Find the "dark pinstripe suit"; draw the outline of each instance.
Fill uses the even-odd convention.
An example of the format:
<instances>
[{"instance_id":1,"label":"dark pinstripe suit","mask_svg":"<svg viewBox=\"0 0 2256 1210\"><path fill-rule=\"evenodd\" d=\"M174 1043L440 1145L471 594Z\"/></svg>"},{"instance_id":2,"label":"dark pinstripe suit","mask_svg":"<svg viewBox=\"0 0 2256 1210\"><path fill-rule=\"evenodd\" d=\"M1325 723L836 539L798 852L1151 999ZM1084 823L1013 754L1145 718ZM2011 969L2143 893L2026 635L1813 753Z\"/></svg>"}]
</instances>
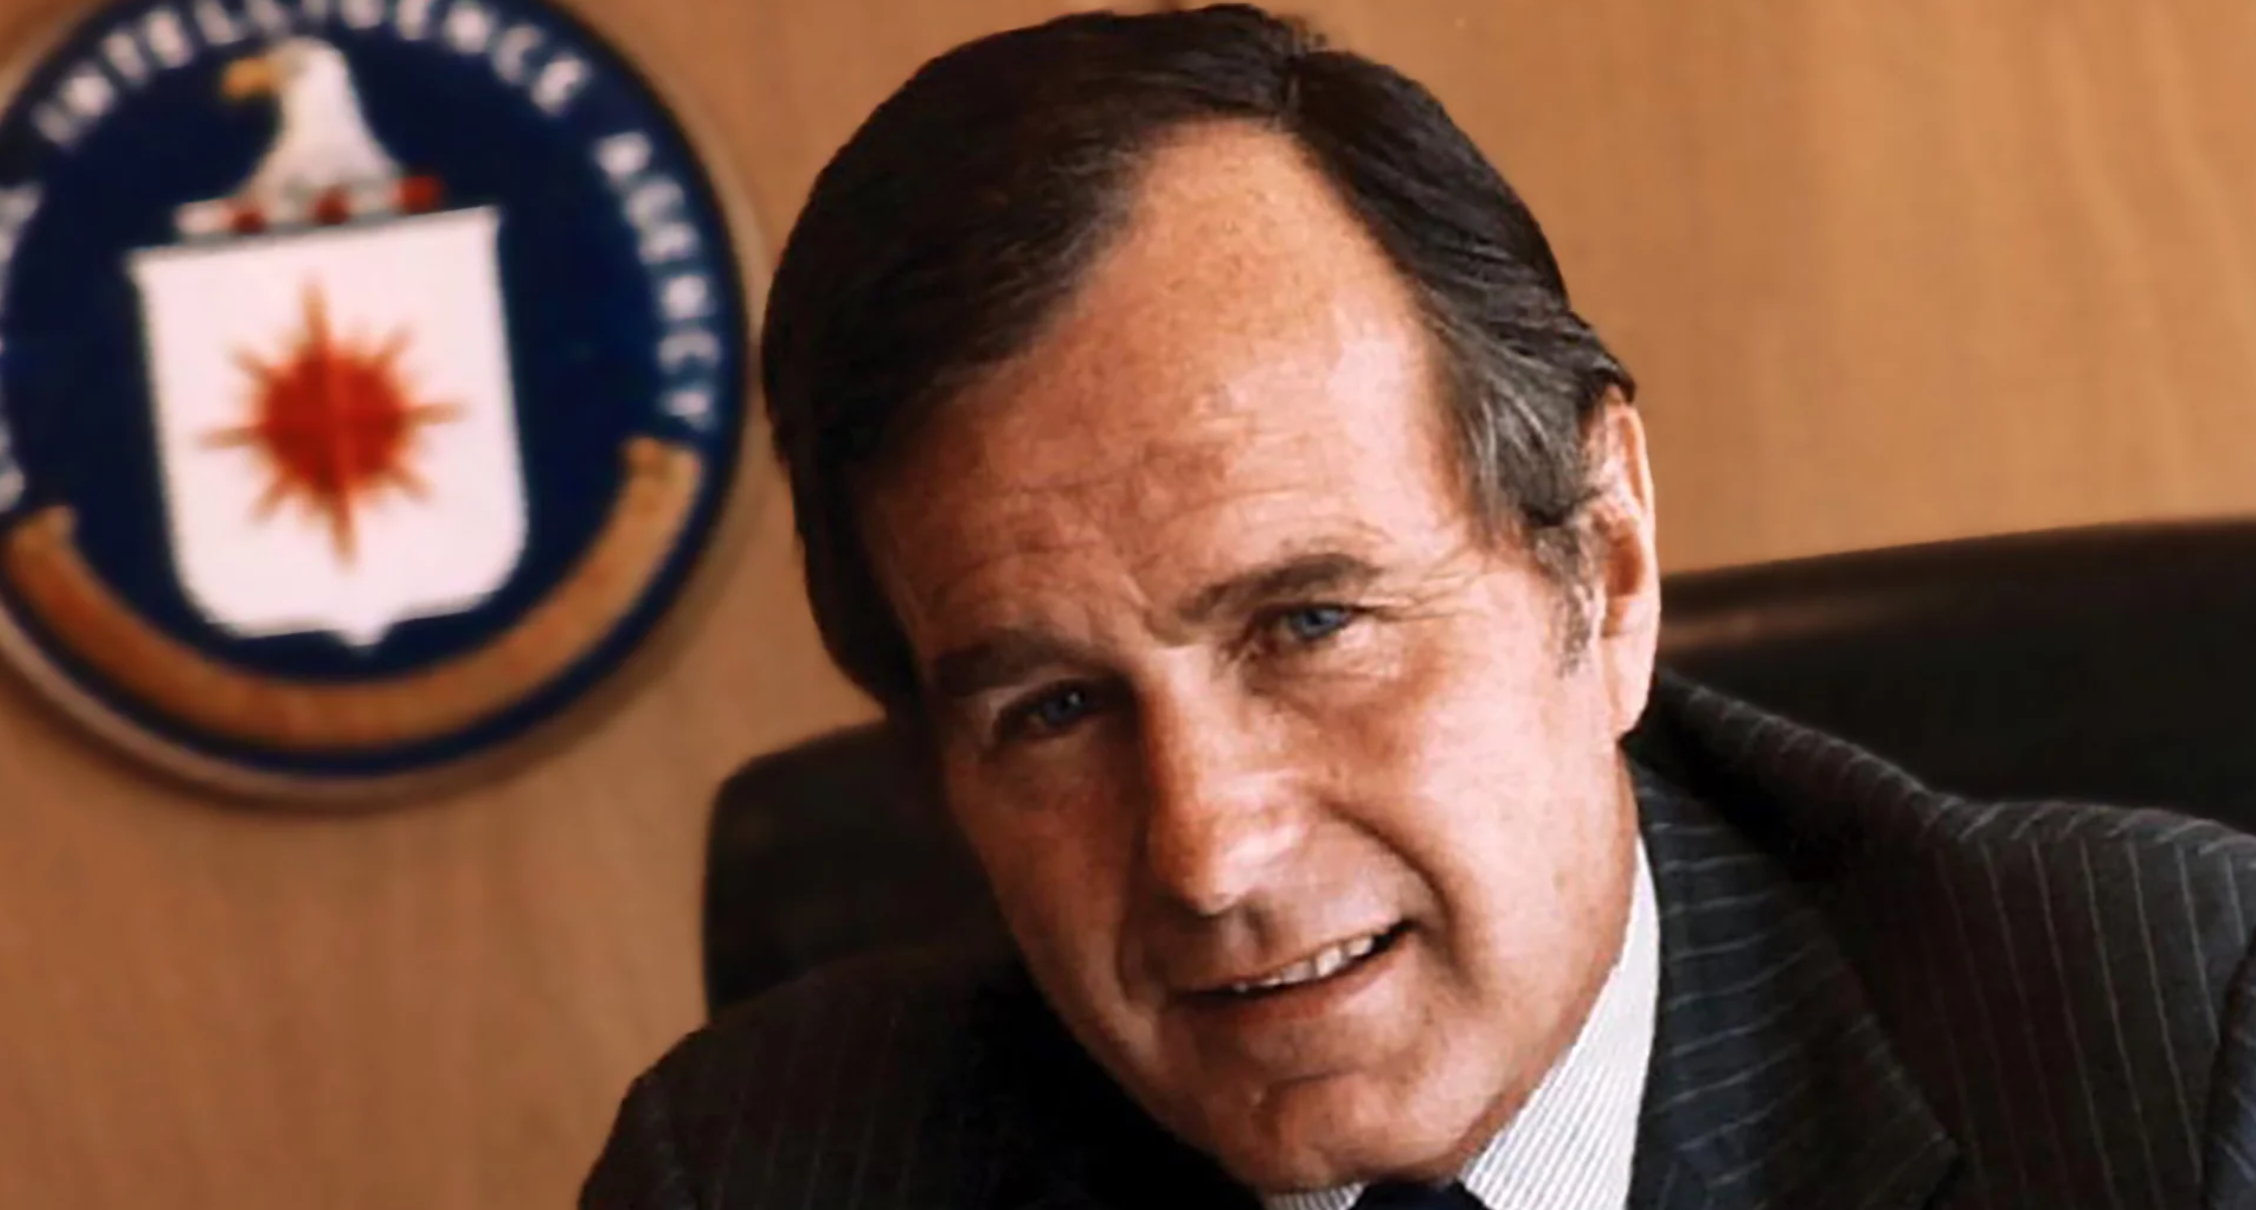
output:
<instances>
[{"instance_id":1,"label":"dark pinstripe suit","mask_svg":"<svg viewBox=\"0 0 2256 1210\"><path fill-rule=\"evenodd\" d=\"M2173 815L2058 804L1982 805L1938 795L1861 751L1665 676L1633 745L1644 831L1662 910L1662 996L1631 1205L1676 1210L1772 1207L2256 1207L2256 967L2250 963L2256 839ZM1146 1121L1062 1034L1013 965L929 956L868 960L800 982L693 1036L633 1087L582 1201L589 1209L1253 1206L1252 1198Z\"/></svg>"}]
</instances>

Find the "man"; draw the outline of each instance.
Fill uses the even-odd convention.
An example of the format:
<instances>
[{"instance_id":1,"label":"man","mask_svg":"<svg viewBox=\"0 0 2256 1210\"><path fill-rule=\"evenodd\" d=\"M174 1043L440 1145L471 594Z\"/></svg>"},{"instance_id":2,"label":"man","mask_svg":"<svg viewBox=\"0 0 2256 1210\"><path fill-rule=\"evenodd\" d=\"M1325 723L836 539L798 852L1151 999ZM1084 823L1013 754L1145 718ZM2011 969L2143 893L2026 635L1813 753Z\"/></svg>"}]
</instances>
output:
<instances>
[{"instance_id":1,"label":"man","mask_svg":"<svg viewBox=\"0 0 2256 1210\"><path fill-rule=\"evenodd\" d=\"M635 1084L584 1195L587 1207L1795 1207L2256 1205L2256 1046L2249 965L2256 841L2178 817L1954 801L1846 746L1653 672L1658 610L1654 499L1630 377L1574 313L1536 222L1425 91L1250 8L1145 17L1079 16L973 43L934 62L880 108L821 176L778 267L765 338L765 383L802 530L809 591L832 654L924 755L1016 942L1007 963L885 956L817 975L713 1024Z\"/></svg>"}]
</instances>

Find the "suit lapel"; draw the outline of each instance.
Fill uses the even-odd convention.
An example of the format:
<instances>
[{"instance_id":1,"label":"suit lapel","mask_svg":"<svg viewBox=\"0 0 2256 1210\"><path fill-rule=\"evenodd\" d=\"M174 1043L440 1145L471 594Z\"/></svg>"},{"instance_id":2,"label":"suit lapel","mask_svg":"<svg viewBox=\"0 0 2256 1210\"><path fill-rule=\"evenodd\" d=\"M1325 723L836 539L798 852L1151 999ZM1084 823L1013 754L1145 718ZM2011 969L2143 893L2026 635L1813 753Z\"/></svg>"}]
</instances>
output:
<instances>
[{"instance_id":1,"label":"suit lapel","mask_svg":"<svg viewBox=\"0 0 2256 1210\"><path fill-rule=\"evenodd\" d=\"M1632 1206L1670 1210L1823 1204L1894 1210L1926 1206L1956 1164L1956 1151L1895 1055L1815 904L1814 891L1748 836L1770 830L1775 820L1725 820L1682 786L1703 784L1695 765L1715 752L1708 737L1680 724L1704 705L1684 686L1664 684L1637 751L1670 767L1666 777L1636 766L1641 819L1661 912L1662 970L1655 1043L1641 1127ZM1732 736L1729 760L1789 762L1821 738L1779 723L1776 734Z\"/></svg>"}]
</instances>

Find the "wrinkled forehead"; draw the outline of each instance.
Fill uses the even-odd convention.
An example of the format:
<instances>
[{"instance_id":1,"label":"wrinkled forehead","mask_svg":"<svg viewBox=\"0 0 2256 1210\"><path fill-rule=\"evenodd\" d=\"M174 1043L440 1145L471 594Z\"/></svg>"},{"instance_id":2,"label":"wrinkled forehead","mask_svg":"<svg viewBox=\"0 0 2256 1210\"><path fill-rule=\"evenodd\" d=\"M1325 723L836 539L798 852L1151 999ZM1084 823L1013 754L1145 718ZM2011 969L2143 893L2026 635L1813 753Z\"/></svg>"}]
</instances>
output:
<instances>
[{"instance_id":1,"label":"wrinkled forehead","mask_svg":"<svg viewBox=\"0 0 2256 1210\"><path fill-rule=\"evenodd\" d=\"M1428 341L1406 288L1376 243L1287 139L1252 127L1216 124L1186 130L1154 152L1138 183L1128 219L1066 304L1023 353L929 416L864 490L864 527L873 560L897 607L941 606L947 590L1011 553L1082 551L1104 542L1130 563L1165 558L1186 532L1218 519L1272 528L1295 513L1313 525L1329 510L1346 516L1370 491L1423 492L1430 484L1388 484L1385 479L1441 477Z\"/></svg>"}]
</instances>

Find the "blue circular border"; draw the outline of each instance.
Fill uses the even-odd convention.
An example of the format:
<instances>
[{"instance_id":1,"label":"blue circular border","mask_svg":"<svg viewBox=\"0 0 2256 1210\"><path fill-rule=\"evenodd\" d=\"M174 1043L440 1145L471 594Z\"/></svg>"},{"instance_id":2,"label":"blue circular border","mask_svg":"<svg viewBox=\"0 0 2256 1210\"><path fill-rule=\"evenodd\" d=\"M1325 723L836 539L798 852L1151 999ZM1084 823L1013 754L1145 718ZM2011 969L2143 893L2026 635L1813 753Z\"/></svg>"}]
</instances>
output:
<instances>
[{"instance_id":1,"label":"blue circular border","mask_svg":"<svg viewBox=\"0 0 2256 1210\"><path fill-rule=\"evenodd\" d=\"M85 380L73 349L19 339L14 317L40 300L16 297L45 254L64 267L105 259L115 280L89 282L95 295L104 290L130 290L123 258L135 246L171 241L169 229L137 242L71 247L71 232L113 230L147 218L167 219L180 200L220 195L239 177L245 150L263 145L271 129L239 113L204 119L202 144L142 131L144 145L131 157L131 110L166 102L148 94L122 104L69 152L59 152L36 131L36 110L109 36L164 9L189 18L191 2L110 4L84 19L28 74L0 115L0 189L33 180L55 186L67 177L75 156L82 170L104 178L89 196L116 199L111 228L75 209L73 223L41 230L44 210L23 231L0 299L0 423L13 424L30 488L17 519L46 504L81 503L70 473L103 484L104 498L121 482L148 490L138 536L125 524L82 518L82 547L106 584L170 636L249 672L345 684L422 668L499 635L548 593L593 540L623 482L619 450L609 449L609 468L591 471L588 450L604 442L552 440L578 460L567 472L543 470L543 434L563 431L566 419L527 422L527 413L574 408L568 426L648 434L697 450L703 475L696 501L658 573L643 587L637 605L572 667L515 704L443 739L360 753L292 753L209 736L120 692L44 629L0 575L0 606L75 689L134 731L186 755L254 780L343 787L435 771L496 750L563 713L611 676L662 620L704 554L741 469L747 395L748 328L741 248L711 180L675 115L626 58L577 16L528 0L439 0L428 8L435 37L454 8L474 4L506 27L524 23L541 31L547 54L576 56L590 70L563 117L549 120L524 92L513 115L506 108L466 109L510 92L489 62L383 31L346 31L337 23L347 0L305 6L330 9L330 25L311 31L330 37L363 78L369 120L410 173L430 166L447 178L450 204L504 201L504 279L531 517L521 571L488 603L451 618L404 624L419 635L359 671L323 637L230 641L185 614L168 553L148 540L163 529L151 441L142 437L141 475L120 474L133 459L57 459L55 434L28 420L60 384L76 387ZM714 423L702 429L664 415L659 394L668 383L657 369L656 274L632 256L635 234L617 193L606 247L590 240L587 215L559 217L522 201L529 192L546 200L570 194L554 174L559 148L577 149L581 194L612 188L592 156L598 139L639 132L652 148L651 168L679 184L682 214L704 249L698 261L716 289L707 327L719 338L719 357L702 374L712 394ZM608 264L581 275L563 294L573 307L601 315L639 311L647 323L614 323L614 343L642 338L642 375L611 355L574 360L572 324L545 325L540 310L518 300L560 288L540 274L543 264L603 249ZM209 88L231 54L211 51L159 80L179 89ZM513 145L471 158L478 122L547 131L548 142L523 131ZM161 201L138 200L129 178L138 171L167 183ZM414 80L413 96L381 97L381 81ZM219 7L250 25L249 9L278 6L226 0ZM147 386L137 385L131 400L148 425ZM387 17L397 17L399 0L384 4Z\"/></svg>"}]
</instances>

